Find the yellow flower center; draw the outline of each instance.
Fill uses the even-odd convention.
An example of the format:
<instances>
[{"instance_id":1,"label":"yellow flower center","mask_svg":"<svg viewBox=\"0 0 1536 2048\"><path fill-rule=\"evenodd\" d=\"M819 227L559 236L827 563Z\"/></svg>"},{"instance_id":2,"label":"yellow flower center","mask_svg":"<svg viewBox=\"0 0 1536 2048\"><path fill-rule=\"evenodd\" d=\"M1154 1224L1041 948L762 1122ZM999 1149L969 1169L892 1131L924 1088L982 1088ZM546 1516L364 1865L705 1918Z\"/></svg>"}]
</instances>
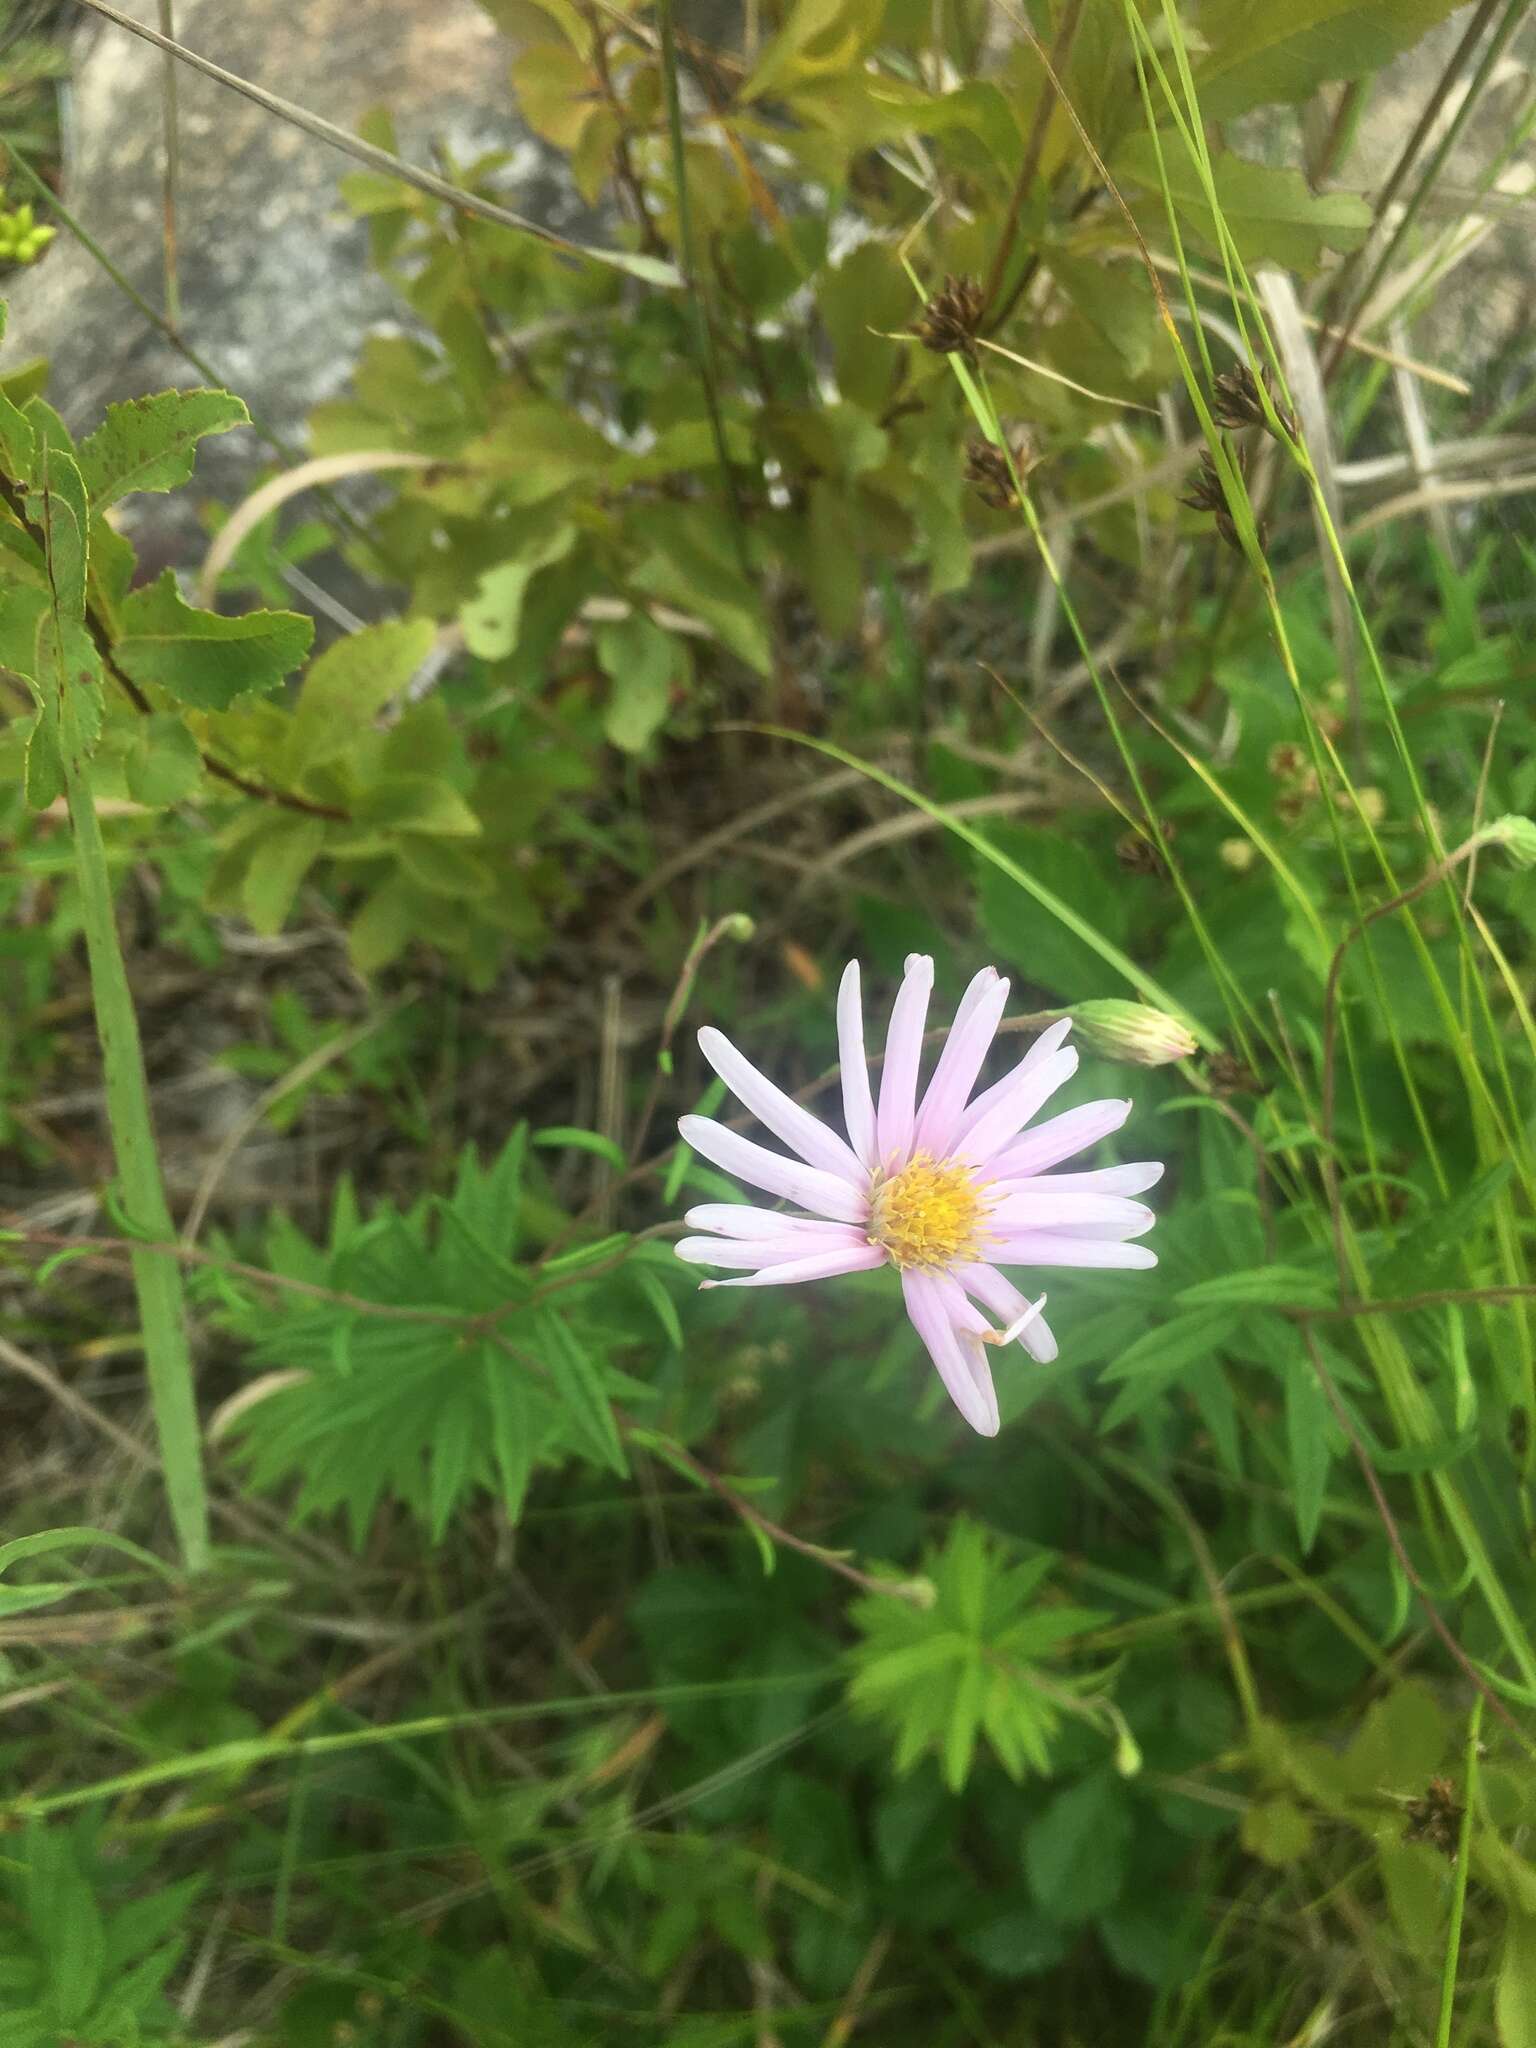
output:
<instances>
[{"instance_id":1,"label":"yellow flower center","mask_svg":"<svg viewBox=\"0 0 1536 2048\"><path fill-rule=\"evenodd\" d=\"M936 1162L926 1154L918 1154L894 1175L876 1180L868 1228L869 1240L884 1247L898 1268L942 1268L975 1257L984 1203L971 1168L956 1162Z\"/></svg>"}]
</instances>

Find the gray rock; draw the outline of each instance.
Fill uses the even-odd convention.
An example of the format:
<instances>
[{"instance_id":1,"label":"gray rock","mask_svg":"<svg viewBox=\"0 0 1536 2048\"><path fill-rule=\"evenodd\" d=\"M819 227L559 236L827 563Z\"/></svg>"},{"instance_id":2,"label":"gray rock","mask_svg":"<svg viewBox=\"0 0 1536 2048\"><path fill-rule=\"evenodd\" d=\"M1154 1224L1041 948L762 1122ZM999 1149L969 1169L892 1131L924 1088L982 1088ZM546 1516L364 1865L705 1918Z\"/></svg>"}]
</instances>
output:
<instances>
[{"instance_id":1,"label":"gray rock","mask_svg":"<svg viewBox=\"0 0 1536 2048\"><path fill-rule=\"evenodd\" d=\"M369 266L367 229L340 204L337 181L354 163L333 147L276 118L233 90L180 66L179 275L185 340L275 435L301 445L308 410L344 387L367 332L402 318L402 304ZM579 229L583 210L556 157L519 120L508 79L514 48L473 0L303 0L176 0L177 39L223 66L349 129L377 105L391 109L405 158L431 166L434 142L461 163L492 149L513 153L500 196L508 206L557 228ZM163 307L161 53L128 31L96 19L81 36L66 128L64 196L75 216L152 306ZM146 319L78 242L63 231L36 268L11 280L9 329L0 357L6 367L44 354L52 364L49 394L74 429L90 428L110 401L204 381L182 352ZM204 443L197 479L204 494L234 499L271 452L251 430ZM158 504L155 549L162 559L197 555L189 508ZM123 0L124 10L155 26L158 0Z\"/></svg>"}]
</instances>

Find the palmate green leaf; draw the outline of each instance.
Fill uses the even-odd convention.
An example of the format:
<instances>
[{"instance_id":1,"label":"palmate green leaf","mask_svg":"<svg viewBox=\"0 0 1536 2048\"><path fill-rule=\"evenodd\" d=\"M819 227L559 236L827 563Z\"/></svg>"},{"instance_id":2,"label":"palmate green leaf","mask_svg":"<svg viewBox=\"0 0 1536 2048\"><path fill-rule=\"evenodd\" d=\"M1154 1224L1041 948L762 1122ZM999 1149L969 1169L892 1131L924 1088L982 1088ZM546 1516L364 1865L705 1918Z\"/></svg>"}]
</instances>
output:
<instances>
[{"instance_id":1,"label":"palmate green leaf","mask_svg":"<svg viewBox=\"0 0 1536 2048\"><path fill-rule=\"evenodd\" d=\"M1258 106L1303 100L1324 82L1358 79L1379 69L1453 12L1457 0L1299 0L1279 7L1270 0L1202 0L1195 18L1201 49L1193 67L1200 108L1207 118L1225 120Z\"/></svg>"},{"instance_id":2,"label":"palmate green leaf","mask_svg":"<svg viewBox=\"0 0 1536 2048\"><path fill-rule=\"evenodd\" d=\"M93 506L98 512L133 491L165 492L187 481L192 474L197 445L204 436L223 433L249 422L249 412L243 401L224 390L203 389L187 391L169 391L108 406L103 424L80 444L78 455L80 469Z\"/></svg>"},{"instance_id":3,"label":"palmate green leaf","mask_svg":"<svg viewBox=\"0 0 1536 2048\"><path fill-rule=\"evenodd\" d=\"M509 1522L515 1525L520 1516L535 1460L543 1440L545 1423L529 1398L526 1374L518 1362L488 1343L480 1350L480 1370L484 1380L491 1427L491 1445L501 1484L502 1505Z\"/></svg>"},{"instance_id":4,"label":"palmate green leaf","mask_svg":"<svg viewBox=\"0 0 1536 2048\"><path fill-rule=\"evenodd\" d=\"M452 1208L482 1244L499 1255L509 1257L516 1250L528 1132L527 1124L518 1124L492 1165L483 1166L473 1147L467 1146L461 1156L452 1199Z\"/></svg>"},{"instance_id":5,"label":"palmate green leaf","mask_svg":"<svg viewBox=\"0 0 1536 2048\"><path fill-rule=\"evenodd\" d=\"M1325 248L1348 252L1362 244L1373 219L1367 203L1355 194L1314 193L1298 171L1249 161L1225 150L1212 154L1211 169L1222 216L1246 265L1269 261L1294 269L1314 270ZM1177 138L1163 137L1162 166L1177 213L1214 250L1220 250L1220 237L1199 170ZM1157 153L1145 132L1129 140L1117 154L1114 169L1119 176L1156 194L1161 190Z\"/></svg>"},{"instance_id":6,"label":"palmate green leaf","mask_svg":"<svg viewBox=\"0 0 1536 2048\"><path fill-rule=\"evenodd\" d=\"M535 1339L529 1347L550 1376L575 1440L586 1455L624 1477L628 1473L627 1460L598 1365L571 1331L563 1316L546 1309L531 1319Z\"/></svg>"},{"instance_id":7,"label":"palmate green leaf","mask_svg":"<svg viewBox=\"0 0 1536 2048\"><path fill-rule=\"evenodd\" d=\"M942 1551L924 1560L935 1598L929 1609L878 1596L857 1603L852 1613L864 1639L849 1652L848 1696L855 1709L884 1723L894 1740L894 1764L899 1775L911 1770L925 1755L937 1755L946 1783L958 1792L969 1774L977 1746L983 1739L1012 1777L1048 1768L1050 1740L1060 1716L1046 1693L1032 1682L1031 1667L1104 1618L1098 1614L1038 1602L1038 1588L1052 1561L1048 1552L1023 1560L1008 1555L980 1526L962 1519L952 1525Z\"/></svg>"},{"instance_id":8,"label":"palmate green leaf","mask_svg":"<svg viewBox=\"0 0 1536 2048\"><path fill-rule=\"evenodd\" d=\"M27 1912L33 1939L47 1960L46 2007L58 2027L71 2031L87 2018L103 1975L106 1945L103 1918L92 1887L78 1866L72 1838L61 1830L33 1826L27 1837Z\"/></svg>"},{"instance_id":9,"label":"palmate green leaf","mask_svg":"<svg viewBox=\"0 0 1536 2048\"><path fill-rule=\"evenodd\" d=\"M429 1444L429 1529L432 1542L441 1542L457 1504L468 1486L479 1433L483 1426L483 1417L463 1399L444 1404Z\"/></svg>"},{"instance_id":10,"label":"palmate green leaf","mask_svg":"<svg viewBox=\"0 0 1536 2048\"><path fill-rule=\"evenodd\" d=\"M152 584L129 594L120 608L119 621L123 636L113 652L120 668L142 688L158 688L188 707L209 711L224 711L245 694L269 690L300 665L313 638L313 621L291 612L257 611L234 619L188 606L177 589L174 572L167 570Z\"/></svg>"}]
</instances>

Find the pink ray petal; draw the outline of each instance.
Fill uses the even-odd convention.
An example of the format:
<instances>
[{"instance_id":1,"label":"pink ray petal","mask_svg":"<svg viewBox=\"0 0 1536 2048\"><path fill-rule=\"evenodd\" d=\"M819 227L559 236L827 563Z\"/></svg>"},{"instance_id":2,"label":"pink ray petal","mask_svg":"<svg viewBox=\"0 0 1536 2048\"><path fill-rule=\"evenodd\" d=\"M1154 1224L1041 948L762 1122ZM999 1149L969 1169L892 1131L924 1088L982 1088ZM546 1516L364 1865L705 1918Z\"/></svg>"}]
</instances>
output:
<instances>
[{"instance_id":1,"label":"pink ray petal","mask_svg":"<svg viewBox=\"0 0 1536 2048\"><path fill-rule=\"evenodd\" d=\"M845 1141L768 1079L719 1031L706 1025L696 1034L704 1056L735 1096L770 1131L809 1164L865 1189L869 1176Z\"/></svg>"},{"instance_id":2,"label":"pink ray petal","mask_svg":"<svg viewBox=\"0 0 1536 2048\"><path fill-rule=\"evenodd\" d=\"M775 1236L746 1239L691 1236L679 1240L674 1248L676 1255L686 1262L752 1271L761 1267L824 1256L837 1252L861 1251L869 1242L852 1227L807 1225L799 1231L792 1227L792 1219L780 1218L781 1229ZM838 1228L843 1234L834 1240L827 1234L830 1228Z\"/></svg>"},{"instance_id":3,"label":"pink ray petal","mask_svg":"<svg viewBox=\"0 0 1536 2048\"><path fill-rule=\"evenodd\" d=\"M1014 1178L993 1185L998 1194L1064 1192L1099 1193L1132 1196L1149 1190L1162 1179L1165 1169L1161 1162L1134 1162L1103 1168L1057 1174L1046 1174Z\"/></svg>"},{"instance_id":4,"label":"pink ray petal","mask_svg":"<svg viewBox=\"0 0 1536 2048\"><path fill-rule=\"evenodd\" d=\"M1036 1038L1022 1058L1010 1072L967 1105L959 1122L954 1143L959 1144L984 1114L992 1109L1021 1074L1032 1072L1063 1045L1072 1028L1072 1020L1064 1017L1048 1027Z\"/></svg>"},{"instance_id":5,"label":"pink ray petal","mask_svg":"<svg viewBox=\"0 0 1536 2048\"><path fill-rule=\"evenodd\" d=\"M987 1262L999 1266L1028 1266L1067 1268L1145 1268L1157 1265L1156 1254L1141 1244L1112 1241L1041 1230L1009 1234L987 1246Z\"/></svg>"},{"instance_id":6,"label":"pink ray petal","mask_svg":"<svg viewBox=\"0 0 1536 2048\"><path fill-rule=\"evenodd\" d=\"M1143 1236L1155 1223L1155 1215L1149 1210L1143 1212L1140 1218L1130 1217L1116 1221L1068 1222L1044 1226L1045 1234L1054 1237L1122 1242ZM1014 1231L1008 1230L1003 1235L1017 1235Z\"/></svg>"},{"instance_id":7,"label":"pink ray petal","mask_svg":"<svg viewBox=\"0 0 1536 2048\"><path fill-rule=\"evenodd\" d=\"M954 1144L965 1104L990 1048L1007 1001L1010 983L989 966L975 976L961 1001L938 1062L918 1110L914 1133L914 1148L938 1158L946 1157Z\"/></svg>"},{"instance_id":8,"label":"pink ray petal","mask_svg":"<svg viewBox=\"0 0 1536 2048\"><path fill-rule=\"evenodd\" d=\"M998 1410L985 1350L971 1323L958 1327L941 1276L909 1268L901 1276L907 1311L955 1405L969 1425L981 1435L996 1435L999 1425Z\"/></svg>"},{"instance_id":9,"label":"pink ray petal","mask_svg":"<svg viewBox=\"0 0 1536 2048\"><path fill-rule=\"evenodd\" d=\"M1033 1176L1098 1142L1123 1124L1133 1105L1129 1099L1102 1099L1062 1113L1036 1128L987 1161L988 1175L1000 1181Z\"/></svg>"},{"instance_id":10,"label":"pink ray petal","mask_svg":"<svg viewBox=\"0 0 1536 2048\"><path fill-rule=\"evenodd\" d=\"M1033 1115L1075 1073L1079 1058L1074 1048L1058 1050L1029 1070L1023 1064L1016 1070L1010 1085L991 1108L973 1124L957 1147L954 1156L970 1163L991 1165L994 1155L1004 1150Z\"/></svg>"},{"instance_id":11,"label":"pink ray petal","mask_svg":"<svg viewBox=\"0 0 1536 2048\"><path fill-rule=\"evenodd\" d=\"M954 1269L954 1277L964 1289L1008 1326L1016 1322L1030 1307L1027 1298L1007 1277L989 1265L979 1262ZM1016 1339L1037 1362L1050 1363L1058 1356L1058 1345L1044 1317L1037 1314Z\"/></svg>"},{"instance_id":12,"label":"pink ray petal","mask_svg":"<svg viewBox=\"0 0 1536 2048\"><path fill-rule=\"evenodd\" d=\"M862 1223L868 1215L868 1197L839 1177L775 1153L731 1131L710 1118L690 1114L679 1120L678 1128L683 1140L708 1161L754 1186L794 1202L816 1215L851 1223Z\"/></svg>"},{"instance_id":13,"label":"pink ray petal","mask_svg":"<svg viewBox=\"0 0 1536 2048\"><path fill-rule=\"evenodd\" d=\"M849 961L841 979L837 1002L837 1017L841 1086L845 1123L851 1148L865 1168L872 1172L877 1164L876 1121L865 1050L858 961Z\"/></svg>"},{"instance_id":14,"label":"pink ray petal","mask_svg":"<svg viewBox=\"0 0 1536 2048\"><path fill-rule=\"evenodd\" d=\"M1072 1232L1082 1226L1095 1225L1113 1226L1127 1237L1148 1230L1155 1221L1154 1212L1142 1204L1119 1196L1049 1191L1040 1193L1013 1193L1005 1196L988 1214L985 1228L992 1234L1012 1234L1029 1229L1048 1229Z\"/></svg>"},{"instance_id":15,"label":"pink ray petal","mask_svg":"<svg viewBox=\"0 0 1536 2048\"><path fill-rule=\"evenodd\" d=\"M877 1150L880 1164L889 1170L907 1161L912 1146L915 1098L926 1016L933 978L932 958L914 954L907 957L903 982L895 1000L887 1036L877 1112Z\"/></svg>"},{"instance_id":16,"label":"pink ray petal","mask_svg":"<svg viewBox=\"0 0 1536 2048\"><path fill-rule=\"evenodd\" d=\"M729 1237L748 1239L775 1236L788 1225L801 1230L845 1237L853 1226L837 1221L791 1217L783 1211L731 1203L707 1203L691 1207L682 1219L691 1230Z\"/></svg>"},{"instance_id":17,"label":"pink ray petal","mask_svg":"<svg viewBox=\"0 0 1536 2048\"><path fill-rule=\"evenodd\" d=\"M726 1281L708 1280L701 1282L701 1288L794 1284L824 1279L875 1268L886 1261L887 1255L882 1247L862 1242L857 1246L845 1248L766 1267L759 1271Z\"/></svg>"}]
</instances>

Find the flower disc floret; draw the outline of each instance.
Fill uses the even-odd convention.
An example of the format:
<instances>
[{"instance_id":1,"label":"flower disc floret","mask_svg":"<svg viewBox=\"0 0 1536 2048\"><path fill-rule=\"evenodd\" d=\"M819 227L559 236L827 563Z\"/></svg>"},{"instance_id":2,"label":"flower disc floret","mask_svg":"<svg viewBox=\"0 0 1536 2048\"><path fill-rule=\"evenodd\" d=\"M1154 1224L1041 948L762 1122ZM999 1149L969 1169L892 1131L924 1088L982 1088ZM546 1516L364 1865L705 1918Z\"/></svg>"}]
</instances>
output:
<instances>
[{"instance_id":1,"label":"flower disc floret","mask_svg":"<svg viewBox=\"0 0 1536 2048\"><path fill-rule=\"evenodd\" d=\"M897 1268L937 1271L980 1256L980 1228L986 1207L973 1170L959 1161L938 1162L920 1151L898 1173L877 1179L872 1192L869 1228L870 1241L883 1247Z\"/></svg>"}]
</instances>

